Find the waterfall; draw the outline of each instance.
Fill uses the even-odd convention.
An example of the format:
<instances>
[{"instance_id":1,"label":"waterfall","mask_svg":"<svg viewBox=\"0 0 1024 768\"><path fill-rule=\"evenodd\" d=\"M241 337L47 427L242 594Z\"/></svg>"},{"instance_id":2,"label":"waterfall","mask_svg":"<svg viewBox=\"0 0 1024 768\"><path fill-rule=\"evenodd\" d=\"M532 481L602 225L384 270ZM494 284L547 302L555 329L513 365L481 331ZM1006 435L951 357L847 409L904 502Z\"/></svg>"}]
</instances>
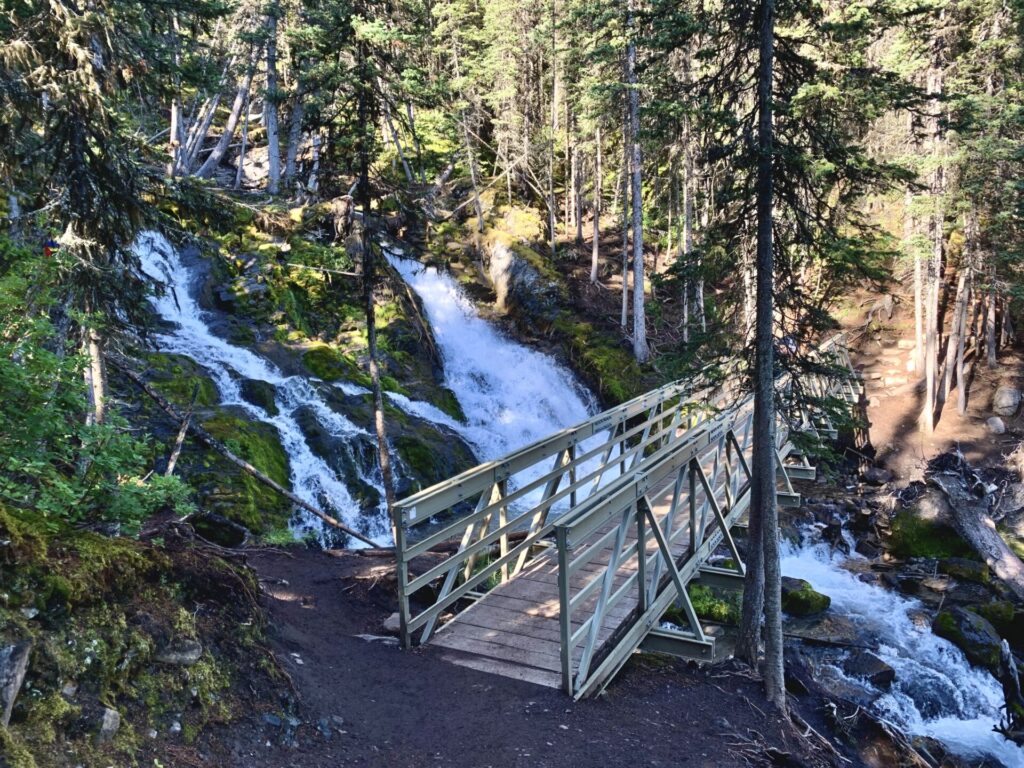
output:
<instances>
[{"instance_id":1,"label":"waterfall","mask_svg":"<svg viewBox=\"0 0 1024 768\"><path fill-rule=\"evenodd\" d=\"M155 310L171 328L154 339L161 351L190 357L205 369L216 385L222 405L240 408L252 419L271 425L276 429L288 458L293 492L305 501L334 515L350 526L381 543L391 541L385 508L381 507L377 515L364 515L345 483L310 446L296 418L296 412L302 408L310 409L324 429L334 437L349 438L368 435L366 431L329 407L309 380L298 376L285 376L275 365L250 350L236 346L213 333L193 293L192 276L175 248L158 232L144 232L137 238L134 248L146 274L164 284L165 291L150 298ZM240 382L242 378L265 382L273 386L278 414L272 416L264 409L242 398ZM302 514L292 528L298 534L311 530L323 534L320 522ZM360 479L384 494L379 478L361 472Z\"/></svg>"},{"instance_id":2,"label":"waterfall","mask_svg":"<svg viewBox=\"0 0 1024 768\"><path fill-rule=\"evenodd\" d=\"M831 551L827 545L812 540L800 546L784 545L782 567L783 575L806 579L816 589L831 597L831 611L847 617L879 644L877 655L896 671L890 691L878 691L864 681L849 677L836 666L830 672L878 697L871 706L873 712L909 735L931 737L942 741L953 751L968 756L990 755L1009 767L1021 768L1024 764L1024 751L992 730L998 721L1003 698L1001 686L989 673L972 666L957 647L932 633L930 627L914 620L914 616L922 607L919 602L876 585L865 583L843 566L847 559Z\"/></svg>"},{"instance_id":3,"label":"waterfall","mask_svg":"<svg viewBox=\"0 0 1024 768\"><path fill-rule=\"evenodd\" d=\"M509 339L481 317L451 275L403 256L394 248L387 259L422 301L444 364L445 384L456 396L466 417L466 423L452 425L473 447L481 460L493 460L550 435L559 430L584 421L597 409L595 399L566 368L560 365L550 356Z\"/></svg>"},{"instance_id":4,"label":"waterfall","mask_svg":"<svg viewBox=\"0 0 1024 768\"><path fill-rule=\"evenodd\" d=\"M412 416L453 430L467 441L481 461L497 458L583 420L595 410L595 400L570 372L549 356L508 339L482 318L449 275L393 254L388 257L423 302L444 361L445 384L453 391L467 419L460 422L431 404L388 392L389 402ZM168 328L154 337L160 351L187 356L203 367L215 383L222 405L237 407L251 418L274 427L288 456L293 491L310 504L320 507L382 544L390 544L390 529L383 500L375 515L365 514L344 481L311 447L296 417L300 410L312 414L320 426L333 437L354 440L372 439L369 431L328 406L315 381L301 376L287 376L275 365L255 352L235 345L212 332L209 315L198 305L190 269L183 263L177 250L158 232L141 233L134 248L147 276L165 285L165 291L151 297L152 305ZM241 379L258 380L273 385L278 413L273 415L242 397ZM312 530L328 541L320 522L301 512L292 527L297 534ZM384 495L379 470L366 472L359 461L353 461L360 480ZM332 385L346 396L365 395L369 391L351 382L340 381Z\"/></svg>"}]
</instances>

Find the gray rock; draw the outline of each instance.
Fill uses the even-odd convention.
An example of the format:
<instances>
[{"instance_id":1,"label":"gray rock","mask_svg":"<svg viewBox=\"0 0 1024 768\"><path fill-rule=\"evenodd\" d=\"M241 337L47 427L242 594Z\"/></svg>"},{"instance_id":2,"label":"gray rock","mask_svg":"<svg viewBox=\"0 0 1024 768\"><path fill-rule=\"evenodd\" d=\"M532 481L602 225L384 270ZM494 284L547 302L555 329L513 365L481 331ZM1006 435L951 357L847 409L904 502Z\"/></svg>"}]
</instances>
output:
<instances>
[{"instance_id":1,"label":"gray rock","mask_svg":"<svg viewBox=\"0 0 1024 768\"><path fill-rule=\"evenodd\" d=\"M0 726L6 727L9 723L14 704L25 678L32 644L28 641L0 648Z\"/></svg>"},{"instance_id":2,"label":"gray rock","mask_svg":"<svg viewBox=\"0 0 1024 768\"><path fill-rule=\"evenodd\" d=\"M863 473L863 479L868 483L874 485L883 485L889 482L893 479L892 473L884 468L876 467L868 467Z\"/></svg>"},{"instance_id":3,"label":"gray rock","mask_svg":"<svg viewBox=\"0 0 1024 768\"><path fill-rule=\"evenodd\" d=\"M992 410L996 415L1001 416L1011 417L1015 415L1019 408L1021 400L1021 394L1020 390L1014 387L1006 386L1001 386L997 390L993 398L992 405Z\"/></svg>"},{"instance_id":4,"label":"gray rock","mask_svg":"<svg viewBox=\"0 0 1024 768\"><path fill-rule=\"evenodd\" d=\"M986 422L987 427L990 432L995 435L1001 435L1006 433L1006 426L1002 418L998 416L989 417Z\"/></svg>"},{"instance_id":5,"label":"gray rock","mask_svg":"<svg viewBox=\"0 0 1024 768\"><path fill-rule=\"evenodd\" d=\"M283 723L282 719L278 716L274 714L270 713L265 713L262 718L263 722L268 725L276 728L281 727Z\"/></svg>"},{"instance_id":6,"label":"gray rock","mask_svg":"<svg viewBox=\"0 0 1024 768\"><path fill-rule=\"evenodd\" d=\"M988 620L970 610L956 606L948 610L941 611L935 618L932 624L932 629L935 634L948 640L961 649L971 663L997 673L999 668L1001 639L998 633Z\"/></svg>"},{"instance_id":7,"label":"gray rock","mask_svg":"<svg viewBox=\"0 0 1024 768\"><path fill-rule=\"evenodd\" d=\"M394 633L400 633L400 616L398 612L394 612L383 623L382 627L385 632Z\"/></svg>"},{"instance_id":8,"label":"gray rock","mask_svg":"<svg viewBox=\"0 0 1024 768\"><path fill-rule=\"evenodd\" d=\"M96 738L98 743L106 743L111 741L116 734L120 727L121 721L121 716L118 711L110 708L104 708L102 712L100 728Z\"/></svg>"},{"instance_id":9,"label":"gray rock","mask_svg":"<svg viewBox=\"0 0 1024 768\"><path fill-rule=\"evenodd\" d=\"M182 640L173 644L156 654L155 659L158 663L177 666L190 666L198 662L202 655L203 647L197 640Z\"/></svg>"},{"instance_id":10,"label":"gray rock","mask_svg":"<svg viewBox=\"0 0 1024 768\"><path fill-rule=\"evenodd\" d=\"M888 690L895 678L895 670L871 651L861 651L848 658L843 666L846 672L852 676L864 679L881 690Z\"/></svg>"}]
</instances>

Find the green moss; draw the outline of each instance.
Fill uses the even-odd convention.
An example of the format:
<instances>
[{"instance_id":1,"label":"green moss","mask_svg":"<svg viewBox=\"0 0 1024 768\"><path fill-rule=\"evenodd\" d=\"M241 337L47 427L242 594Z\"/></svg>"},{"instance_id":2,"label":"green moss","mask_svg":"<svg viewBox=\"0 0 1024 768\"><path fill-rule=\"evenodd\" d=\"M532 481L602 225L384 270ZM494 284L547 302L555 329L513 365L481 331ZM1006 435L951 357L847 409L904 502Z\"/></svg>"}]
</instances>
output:
<instances>
[{"instance_id":1,"label":"green moss","mask_svg":"<svg viewBox=\"0 0 1024 768\"><path fill-rule=\"evenodd\" d=\"M6 728L0 728L0 765L9 766L9 768L37 768L37 765L30 751Z\"/></svg>"},{"instance_id":2,"label":"green moss","mask_svg":"<svg viewBox=\"0 0 1024 768\"><path fill-rule=\"evenodd\" d=\"M283 497L219 457L206 457L198 464L188 465L190 482L199 489L203 506L243 525L253 532L260 533L268 528L285 526L291 511L291 504ZM269 425L223 413L203 421L203 426L230 449L283 487L290 488L290 474L287 454L281 445L278 433Z\"/></svg>"},{"instance_id":3,"label":"green moss","mask_svg":"<svg viewBox=\"0 0 1024 768\"><path fill-rule=\"evenodd\" d=\"M828 609L831 603L831 597L815 591L809 583L803 581L798 589L783 589L782 600L782 608L788 614L795 616L809 616L820 613Z\"/></svg>"},{"instance_id":4,"label":"green moss","mask_svg":"<svg viewBox=\"0 0 1024 768\"><path fill-rule=\"evenodd\" d=\"M691 583L687 590L697 616L702 619L733 625L738 624L740 607L740 593L715 590L705 585L697 583ZM674 606L669 608L664 615L664 619L680 626L687 626L688 621L682 609Z\"/></svg>"},{"instance_id":5,"label":"green moss","mask_svg":"<svg viewBox=\"0 0 1024 768\"><path fill-rule=\"evenodd\" d=\"M314 376L328 382L345 380L368 388L371 384L369 376L360 370L356 363L332 347L325 345L315 345L303 353L303 363Z\"/></svg>"},{"instance_id":6,"label":"green moss","mask_svg":"<svg viewBox=\"0 0 1024 768\"><path fill-rule=\"evenodd\" d=\"M568 311L563 311L555 322L555 329L565 337L574 366L595 383L605 401L611 403L621 403L639 395L646 389L645 377L631 352L614 339L596 329L593 324L580 321Z\"/></svg>"},{"instance_id":7,"label":"green moss","mask_svg":"<svg viewBox=\"0 0 1024 768\"><path fill-rule=\"evenodd\" d=\"M900 558L919 557L940 558L967 557L972 554L972 550L952 528L937 522L921 519L911 510L903 510L892 519L888 547L893 554Z\"/></svg>"},{"instance_id":8,"label":"green moss","mask_svg":"<svg viewBox=\"0 0 1024 768\"><path fill-rule=\"evenodd\" d=\"M173 403L181 407L187 406L192 400L193 392L197 393L195 403L197 407L207 407L215 405L219 402L219 395L214 383L201 367L189 358L179 355L149 352L145 354L153 387Z\"/></svg>"},{"instance_id":9,"label":"green moss","mask_svg":"<svg viewBox=\"0 0 1024 768\"><path fill-rule=\"evenodd\" d=\"M988 585L991 581L991 574L987 565L983 562L961 558L947 558L939 561L938 566L938 571L959 580Z\"/></svg>"},{"instance_id":10,"label":"green moss","mask_svg":"<svg viewBox=\"0 0 1024 768\"><path fill-rule=\"evenodd\" d=\"M453 418L460 422L465 422L466 418L460 403L454 393L446 387L441 387L439 390L439 395L434 404L441 410Z\"/></svg>"}]
</instances>

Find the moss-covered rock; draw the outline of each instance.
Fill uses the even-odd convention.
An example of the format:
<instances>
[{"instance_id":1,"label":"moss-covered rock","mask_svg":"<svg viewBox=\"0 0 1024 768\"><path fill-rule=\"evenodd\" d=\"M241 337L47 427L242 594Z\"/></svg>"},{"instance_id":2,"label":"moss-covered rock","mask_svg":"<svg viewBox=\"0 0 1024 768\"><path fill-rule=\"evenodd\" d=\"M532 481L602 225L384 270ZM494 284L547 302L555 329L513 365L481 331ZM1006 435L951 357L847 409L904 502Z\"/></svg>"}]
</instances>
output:
<instances>
[{"instance_id":1,"label":"moss-covered rock","mask_svg":"<svg viewBox=\"0 0 1024 768\"><path fill-rule=\"evenodd\" d=\"M938 571L959 580L986 585L991 582L991 574L987 565L981 561L958 557L940 559L937 565Z\"/></svg>"},{"instance_id":2,"label":"moss-covered rock","mask_svg":"<svg viewBox=\"0 0 1024 768\"><path fill-rule=\"evenodd\" d=\"M997 672L999 668L1001 640L997 631L987 619L970 610L957 606L940 612L933 621L932 629L935 634L948 640L959 648L972 664Z\"/></svg>"},{"instance_id":3,"label":"moss-covered rock","mask_svg":"<svg viewBox=\"0 0 1024 768\"><path fill-rule=\"evenodd\" d=\"M936 520L930 520L919 517L912 508L898 512L892 519L887 547L896 557L963 558L973 553L970 548L952 527Z\"/></svg>"},{"instance_id":4,"label":"moss-covered rock","mask_svg":"<svg viewBox=\"0 0 1024 768\"><path fill-rule=\"evenodd\" d=\"M199 408L216 405L220 400L215 384L202 367L189 358L181 355L153 352L144 353L144 358L147 364L147 376L152 386L174 404L183 408L189 405L195 393L195 406Z\"/></svg>"},{"instance_id":5,"label":"moss-covered rock","mask_svg":"<svg viewBox=\"0 0 1024 768\"><path fill-rule=\"evenodd\" d=\"M699 618L731 625L735 625L739 623L740 600L741 596L739 592L728 590L717 590L700 583L691 583L688 587L687 591L695 611ZM682 609L672 605L664 614L663 619L684 627L688 626L688 621Z\"/></svg>"},{"instance_id":6,"label":"moss-covered rock","mask_svg":"<svg viewBox=\"0 0 1024 768\"><path fill-rule=\"evenodd\" d=\"M240 391L243 398L248 402L261 408L271 417L276 416L279 412L275 398L276 388L268 382L249 379L243 379L240 384Z\"/></svg>"},{"instance_id":7,"label":"moss-covered rock","mask_svg":"<svg viewBox=\"0 0 1024 768\"><path fill-rule=\"evenodd\" d=\"M291 503L216 453L185 451L180 461L180 473L197 492L199 507L222 515L256 533L285 527L292 511ZM243 415L224 409L202 419L203 427L237 454L284 487L290 488L289 460L276 430L270 425L250 420Z\"/></svg>"},{"instance_id":8,"label":"moss-covered rock","mask_svg":"<svg viewBox=\"0 0 1024 768\"><path fill-rule=\"evenodd\" d=\"M1017 653L1024 653L1024 609L1008 601L995 601L974 606L972 610L990 622L1002 638L1007 640Z\"/></svg>"},{"instance_id":9,"label":"moss-covered rock","mask_svg":"<svg viewBox=\"0 0 1024 768\"><path fill-rule=\"evenodd\" d=\"M788 577L782 577L782 608L789 615L801 617L809 616L820 613L828 609L831 603L831 598L814 590L811 584L805 580Z\"/></svg>"},{"instance_id":10,"label":"moss-covered rock","mask_svg":"<svg viewBox=\"0 0 1024 768\"><path fill-rule=\"evenodd\" d=\"M143 748L136 734L154 727L163 732L174 718L195 734L210 721L225 722L248 711L233 694L251 684L272 697L262 636L263 617L254 597L258 592L252 574L179 540L151 544L68 529L43 529L31 514L0 508L0 539L12 543L0 550L0 645L27 639L33 646L27 675L31 682L17 697L9 728L0 728L0 764L49 768L70 765L120 765L151 764L155 742ZM197 642L206 650L196 663L186 668L156 663L158 650L181 638ZM111 743L94 741L104 707L118 711L123 719Z\"/></svg>"}]
</instances>

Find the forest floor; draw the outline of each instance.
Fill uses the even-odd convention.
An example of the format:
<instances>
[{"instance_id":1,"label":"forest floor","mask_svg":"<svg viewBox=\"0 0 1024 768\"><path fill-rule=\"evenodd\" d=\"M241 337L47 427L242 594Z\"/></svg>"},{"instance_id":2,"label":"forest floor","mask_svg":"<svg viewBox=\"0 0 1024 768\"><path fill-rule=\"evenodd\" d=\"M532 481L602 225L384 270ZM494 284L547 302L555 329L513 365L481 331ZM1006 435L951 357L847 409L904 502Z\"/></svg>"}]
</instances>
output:
<instances>
[{"instance_id":1,"label":"forest floor","mask_svg":"<svg viewBox=\"0 0 1024 768\"><path fill-rule=\"evenodd\" d=\"M602 697L574 703L560 691L486 674L445 662L434 647L401 652L393 639L382 636L382 622L396 607L389 570L380 559L350 553L293 548L253 552L248 559L259 575L269 613L272 649L292 678L298 705L291 714L252 715L247 721L210 732L195 754L205 765L316 768L331 766L445 767L582 766L731 766L768 764L767 747L792 755L793 765L826 765L788 723L771 714L757 679L727 666L706 671L661 657L637 655Z\"/></svg>"}]
</instances>

